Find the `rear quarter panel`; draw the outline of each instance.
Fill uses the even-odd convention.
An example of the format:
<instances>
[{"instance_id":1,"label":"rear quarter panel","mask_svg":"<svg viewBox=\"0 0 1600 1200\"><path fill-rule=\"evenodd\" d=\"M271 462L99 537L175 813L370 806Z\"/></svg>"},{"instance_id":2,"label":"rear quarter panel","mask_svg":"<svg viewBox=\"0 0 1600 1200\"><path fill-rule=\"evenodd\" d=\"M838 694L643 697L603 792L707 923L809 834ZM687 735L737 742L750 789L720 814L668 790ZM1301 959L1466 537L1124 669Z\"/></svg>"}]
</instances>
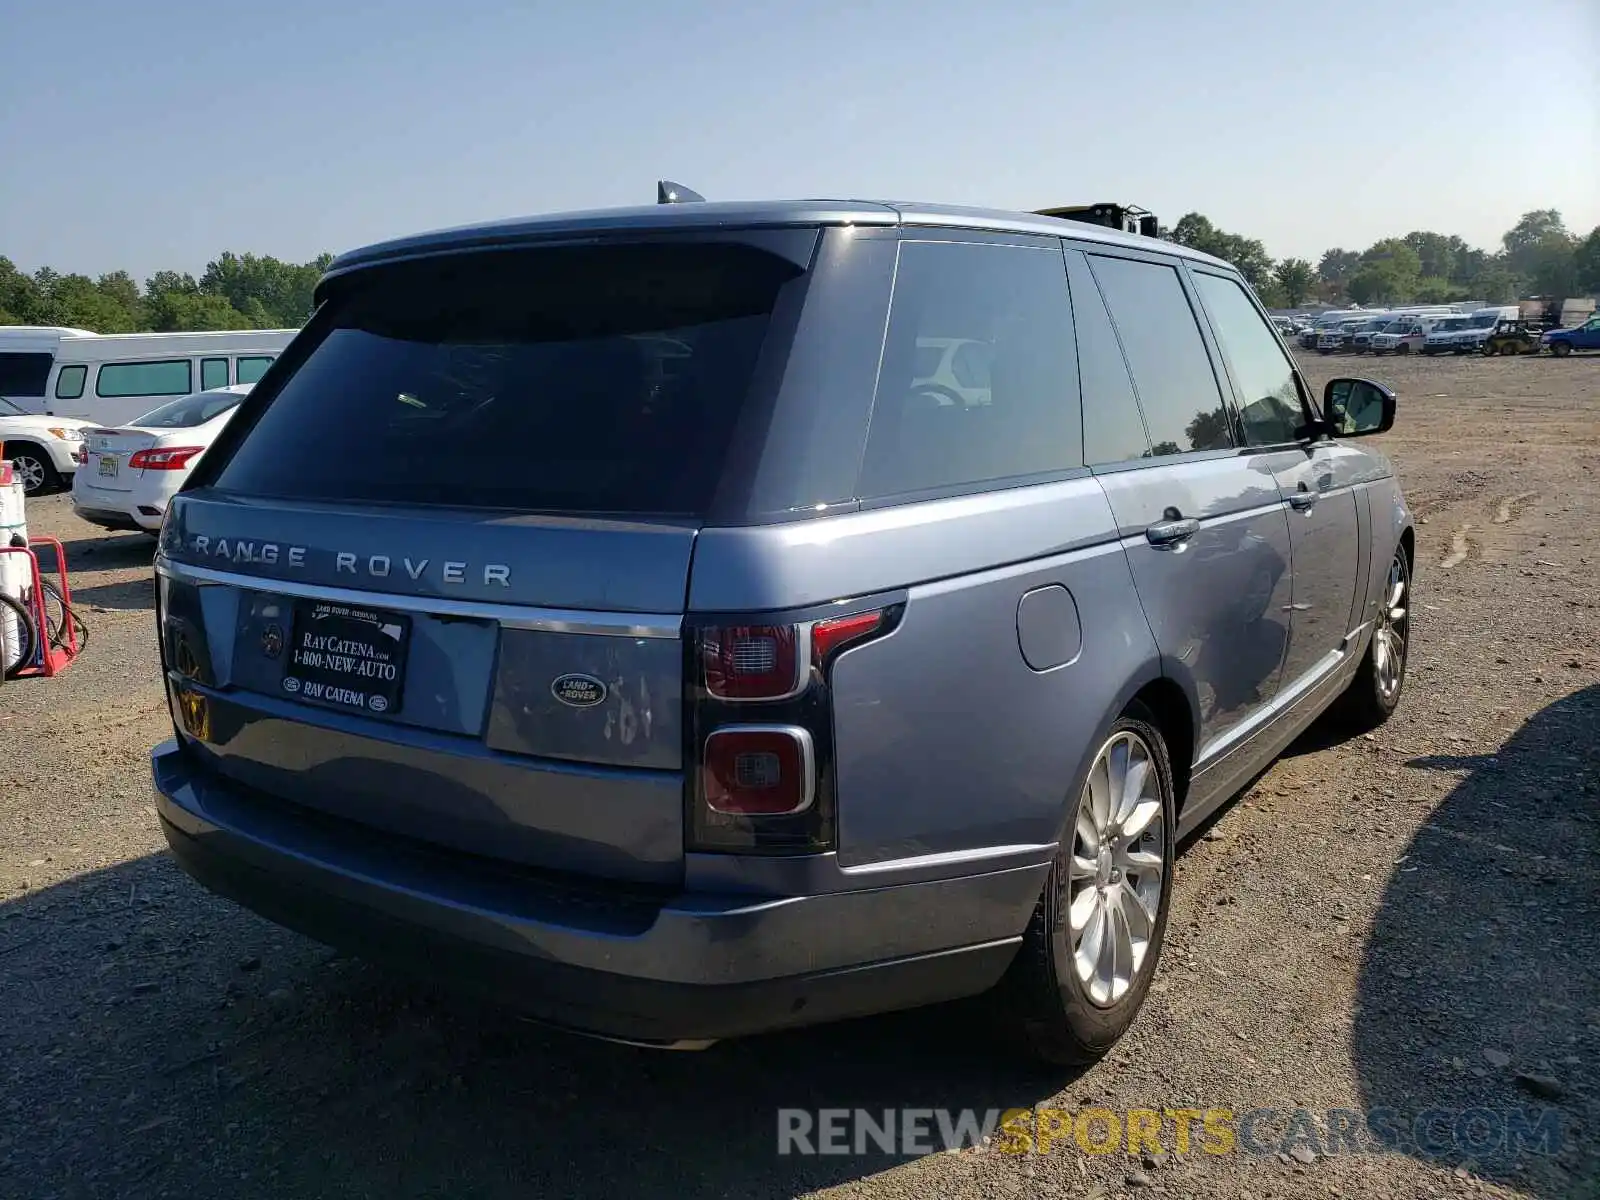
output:
<instances>
[{"instance_id":1,"label":"rear quarter panel","mask_svg":"<svg viewBox=\"0 0 1600 1200\"><path fill-rule=\"evenodd\" d=\"M949 855L968 869L1054 843L1100 736L1135 690L1158 673L1156 650L1104 492L1096 479L1087 476L1062 482L884 509L766 529L705 530L697 550L690 605L696 611L781 609L891 591L905 597L905 612L893 634L843 653L832 669L838 806L838 860L846 868ZM1069 602L1053 591L1031 601L1018 629L1024 596L1053 586L1067 589Z\"/></svg>"}]
</instances>

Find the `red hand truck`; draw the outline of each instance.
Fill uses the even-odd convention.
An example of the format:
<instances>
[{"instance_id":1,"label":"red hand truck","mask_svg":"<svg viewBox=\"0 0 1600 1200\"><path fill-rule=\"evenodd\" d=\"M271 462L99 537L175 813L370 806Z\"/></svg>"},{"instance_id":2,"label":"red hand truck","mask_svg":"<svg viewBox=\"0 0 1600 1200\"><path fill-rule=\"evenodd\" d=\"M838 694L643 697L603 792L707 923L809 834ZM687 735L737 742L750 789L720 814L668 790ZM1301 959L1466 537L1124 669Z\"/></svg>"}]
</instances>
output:
<instances>
[{"instance_id":1,"label":"red hand truck","mask_svg":"<svg viewBox=\"0 0 1600 1200\"><path fill-rule=\"evenodd\" d=\"M0 555L26 555L29 582L22 603L36 630L35 648L30 659L5 673L8 679L50 678L65 670L77 656L82 647L78 634L78 619L71 606L71 594L65 552L59 539L46 536L30 536L26 546L0 545ZM46 588L35 547L48 547L54 551L57 583L55 587L61 609L60 625L52 632L49 617Z\"/></svg>"}]
</instances>

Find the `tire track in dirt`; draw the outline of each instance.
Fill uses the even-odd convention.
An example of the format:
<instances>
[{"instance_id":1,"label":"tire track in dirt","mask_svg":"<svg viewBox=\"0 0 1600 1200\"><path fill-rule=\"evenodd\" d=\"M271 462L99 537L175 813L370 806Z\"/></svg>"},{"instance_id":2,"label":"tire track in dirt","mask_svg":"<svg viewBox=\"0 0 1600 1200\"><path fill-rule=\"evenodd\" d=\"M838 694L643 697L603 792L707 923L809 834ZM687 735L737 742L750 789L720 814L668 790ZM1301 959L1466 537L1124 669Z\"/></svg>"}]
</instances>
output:
<instances>
[{"instance_id":1,"label":"tire track in dirt","mask_svg":"<svg viewBox=\"0 0 1600 1200\"><path fill-rule=\"evenodd\" d=\"M1499 500L1493 519L1494 524L1503 525L1520 516L1523 509L1527 503L1539 497L1539 492L1525 492Z\"/></svg>"},{"instance_id":2,"label":"tire track in dirt","mask_svg":"<svg viewBox=\"0 0 1600 1200\"><path fill-rule=\"evenodd\" d=\"M1468 558L1472 548L1472 544L1467 535L1474 527L1470 522L1462 524L1451 534L1451 550L1439 564L1441 570L1451 569L1459 565Z\"/></svg>"}]
</instances>

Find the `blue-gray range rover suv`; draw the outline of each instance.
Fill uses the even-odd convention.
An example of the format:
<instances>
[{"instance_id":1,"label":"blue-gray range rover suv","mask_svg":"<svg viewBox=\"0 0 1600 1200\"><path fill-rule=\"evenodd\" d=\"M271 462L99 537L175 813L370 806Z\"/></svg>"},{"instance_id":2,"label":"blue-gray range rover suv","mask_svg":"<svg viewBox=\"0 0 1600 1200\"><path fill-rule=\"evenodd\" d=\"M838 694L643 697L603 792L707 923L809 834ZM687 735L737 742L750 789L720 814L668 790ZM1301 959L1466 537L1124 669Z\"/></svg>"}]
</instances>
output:
<instances>
[{"instance_id":1,"label":"blue-gray range rover suv","mask_svg":"<svg viewBox=\"0 0 1600 1200\"><path fill-rule=\"evenodd\" d=\"M1178 842L1330 705L1355 727L1386 719L1401 695L1410 629L1413 525L1389 461L1350 442L1392 426L1396 397L1377 383L1341 378L1314 398L1263 309L1227 263L1152 238L1041 216L898 203L676 203L515 221L404 238L343 255L320 282L314 317L264 377L168 511L157 556L161 658L176 736L152 753L161 825L180 865L208 888L324 942L411 967L584 1033L678 1046L990 992L1002 1025L1041 1058L1068 1063L1102 1055L1137 1014L1160 954Z\"/></svg>"}]
</instances>

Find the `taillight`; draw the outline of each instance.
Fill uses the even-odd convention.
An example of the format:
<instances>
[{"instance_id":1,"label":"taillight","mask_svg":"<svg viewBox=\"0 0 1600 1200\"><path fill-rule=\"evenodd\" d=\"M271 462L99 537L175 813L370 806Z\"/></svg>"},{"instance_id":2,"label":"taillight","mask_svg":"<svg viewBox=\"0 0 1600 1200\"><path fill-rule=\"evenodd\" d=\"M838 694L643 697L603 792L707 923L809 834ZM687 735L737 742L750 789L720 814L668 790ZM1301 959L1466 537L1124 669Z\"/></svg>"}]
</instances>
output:
<instances>
[{"instance_id":1,"label":"taillight","mask_svg":"<svg viewBox=\"0 0 1600 1200\"><path fill-rule=\"evenodd\" d=\"M784 699L798 694L804 688L806 661L800 650L805 631L800 627L747 625L712 628L704 631L702 641L705 686L712 698L734 701L768 701Z\"/></svg>"},{"instance_id":2,"label":"taillight","mask_svg":"<svg viewBox=\"0 0 1600 1200\"><path fill-rule=\"evenodd\" d=\"M73 456L75 463L80 466L86 466L88 461L88 454L87 445L79 447Z\"/></svg>"},{"instance_id":3,"label":"taillight","mask_svg":"<svg viewBox=\"0 0 1600 1200\"><path fill-rule=\"evenodd\" d=\"M802 812L815 801L815 761L812 737L804 727L788 726L729 726L716 729L706 737L702 762L704 802L713 812L728 815L759 816L791 815Z\"/></svg>"},{"instance_id":4,"label":"taillight","mask_svg":"<svg viewBox=\"0 0 1600 1200\"><path fill-rule=\"evenodd\" d=\"M789 854L819 853L836 847L836 823L830 666L843 650L892 631L903 608L899 604L795 623L725 621L696 629L688 644L690 713L686 726L690 771L687 783L688 849L702 852Z\"/></svg>"},{"instance_id":5,"label":"taillight","mask_svg":"<svg viewBox=\"0 0 1600 1200\"><path fill-rule=\"evenodd\" d=\"M862 640L879 630L885 623L885 611L877 610L844 617L817 621L811 628L811 639L812 656L819 667L825 666L830 657L837 651L852 643Z\"/></svg>"},{"instance_id":6,"label":"taillight","mask_svg":"<svg viewBox=\"0 0 1600 1200\"><path fill-rule=\"evenodd\" d=\"M204 447L165 447L137 451L130 456L129 469L158 470L175 470L185 468L191 460L203 452Z\"/></svg>"}]
</instances>

